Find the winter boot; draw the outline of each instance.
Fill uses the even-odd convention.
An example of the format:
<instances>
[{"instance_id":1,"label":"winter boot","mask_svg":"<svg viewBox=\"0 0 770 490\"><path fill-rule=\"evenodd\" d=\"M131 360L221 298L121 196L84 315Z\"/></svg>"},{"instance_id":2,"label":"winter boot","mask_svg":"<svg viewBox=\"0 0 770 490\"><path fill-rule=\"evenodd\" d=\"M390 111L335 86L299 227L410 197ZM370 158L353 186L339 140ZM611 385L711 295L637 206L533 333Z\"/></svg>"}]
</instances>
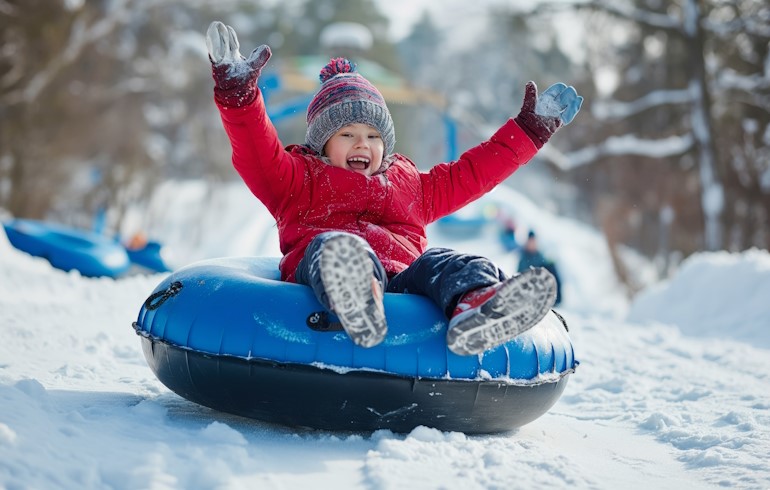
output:
<instances>
[{"instance_id":1,"label":"winter boot","mask_svg":"<svg viewBox=\"0 0 770 490\"><path fill-rule=\"evenodd\" d=\"M460 355L471 355L480 353L504 343L533 327L542 320L554 305L557 289L555 278L551 273L542 268L533 268L503 282L469 292L462 296L449 322L447 334L447 344L450 350Z\"/></svg>"},{"instance_id":2,"label":"winter boot","mask_svg":"<svg viewBox=\"0 0 770 490\"><path fill-rule=\"evenodd\" d=\"M323 244L320 257L320 268L321 280L326 291L332 312L336 314L345 331L356 344L365 347L371 347L381 343L388 331L384 312L382 287L374 276L372 259L358 237L347 235L339 235L331 238Z\"/></svg>"}]
</instances>

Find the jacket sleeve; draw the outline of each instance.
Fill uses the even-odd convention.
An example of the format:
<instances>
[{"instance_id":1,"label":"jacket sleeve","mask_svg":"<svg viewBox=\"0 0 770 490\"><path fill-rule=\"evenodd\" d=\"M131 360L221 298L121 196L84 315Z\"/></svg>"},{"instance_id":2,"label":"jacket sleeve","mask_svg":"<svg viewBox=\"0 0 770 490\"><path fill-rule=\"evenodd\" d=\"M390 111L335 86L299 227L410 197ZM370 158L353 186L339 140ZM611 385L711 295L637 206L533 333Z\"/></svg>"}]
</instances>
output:
<instances>
[{"instance_id":1,"label":"jacket sleeve","mask_svg":"<svg viewBox=\"0 0 770 490\"><path fill-rule=\"evenodd\" d=\"M513 120L509 119L490 139L464 152L456 162L435 165L429 172L421 174L424 217L426 223L430 223L459 209L490 191L533 157L537 153L537 148L527 135Z\"/></svg>"},{"instance_id":2,"label":"jacket sleeve","mask_svg":"<svg viewBox=\"0 0 770 490\"><path fill-rule=\"evenodd\" d=\"M302 157L287 152L279 139L275 128L267 115L262 96L260 92L252 103L240 108L230 108L221 105L217 105L226 132L232 147L232 160L234 167L254 195L264 204L274 217L278 216L289 201L289 197L301 189L304 176L304 167Z\"/></svg>"}]
</instances>

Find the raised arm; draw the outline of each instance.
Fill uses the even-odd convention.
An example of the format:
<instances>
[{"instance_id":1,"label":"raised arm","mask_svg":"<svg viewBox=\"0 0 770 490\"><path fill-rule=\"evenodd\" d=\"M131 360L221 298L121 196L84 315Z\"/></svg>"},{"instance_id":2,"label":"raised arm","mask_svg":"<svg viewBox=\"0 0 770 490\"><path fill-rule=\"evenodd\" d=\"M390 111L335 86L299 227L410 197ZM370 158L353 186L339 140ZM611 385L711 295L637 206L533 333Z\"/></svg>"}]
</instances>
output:
<instances>
[{"instance_id":1,"label":"raised arm","mask_svg":"<svg viewBox=\"0 0 770 490\"><path fill-rule=\"evenodd\" d=\"M257 86L257 81L263 68L271 56L270 47L262 45L253 50L248 58L244 58L239 51L239 42L233 28L215 20L208 28L206 38L214 83L214 97L233 150L233 165L251 191L275 215L286 202L286 196L291 195L293 189L301 184L304 170L297 159L285 151L274 127L267 115L263 100Z\"/></svg>"},{"instance_id":2,"label":"raised arm","mask_svg":"<svg viewBox=\"0 0 770 490\"><path fill-rule=\"evenodd\" d=\"M427 224L457 210L488 192L508 177L521 166L527 163L558 129L572 121L581 107L583 98L578 95L574 88L561 83L554 84L539 96L535 83L530 81L526 86L522 108L516 117L507 121L490 139L467 151L455 162L436 165L428 173L422 174L425 217Z\"/></svg>"}]
</instances>

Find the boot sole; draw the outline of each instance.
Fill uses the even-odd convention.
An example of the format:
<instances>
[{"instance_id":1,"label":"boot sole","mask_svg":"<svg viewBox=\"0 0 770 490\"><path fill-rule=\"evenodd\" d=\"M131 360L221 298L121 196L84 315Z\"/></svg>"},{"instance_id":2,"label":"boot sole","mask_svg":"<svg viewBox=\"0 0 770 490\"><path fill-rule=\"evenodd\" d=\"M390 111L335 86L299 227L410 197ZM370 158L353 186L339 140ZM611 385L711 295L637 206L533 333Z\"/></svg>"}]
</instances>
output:
<instances>
[{"instance_id":1,"label":"boot sole","mask_svg":"<svg viewBox=\"0 0 770 490\"><path fill-rule=\"evenodd\" d=\"M375 298L372 290L373 266L370 256L360 242L353 237L341 235L331 238L324 243L320 257L321 280L323 284L334 314L338 317L345 331L356 344L365 347L371 347L382 342L387 332L387 325L382 301Z\"/></svg>"},{"instance_id":2,"label":"boot sole","mask_svg":"<svg viewBox=\"0 0 770 490\"><path fill-rule=\"evenodd\" d=\"M457 323L447 331L447 344L450 350L460 355L475 355L503 344L538 324L547 314L555 304L557 286L554 276L543 268L529 270L506 281L489 300L477 308L460 313L455 319Z\"/></svg>"}]
</instances>

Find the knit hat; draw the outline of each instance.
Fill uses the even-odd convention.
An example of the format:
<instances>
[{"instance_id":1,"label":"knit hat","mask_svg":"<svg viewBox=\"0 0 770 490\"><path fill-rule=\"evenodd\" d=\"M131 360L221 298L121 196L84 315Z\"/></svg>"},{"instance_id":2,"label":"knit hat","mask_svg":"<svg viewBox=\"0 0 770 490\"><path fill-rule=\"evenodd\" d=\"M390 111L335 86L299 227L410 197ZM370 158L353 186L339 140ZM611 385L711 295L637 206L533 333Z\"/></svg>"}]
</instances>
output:
<instances>
[{"instance_id":1,"label":"knit hat","mask_svg":"<svg viewBox=\"0 0 770 490\"><path fill-rule=\"evenodd\" d=\"M306 145L321 155L325 143L341 128L352 123L362 123L374 127L379 132L384 144L384 156L391 155L395 145L395 133L392 118L381 93L366 79L355 71L355 65L345 58L334 58L320 71L320 78L322 85L309 104L307 114L307 122Z\"/></svg>"}]
</instances>

